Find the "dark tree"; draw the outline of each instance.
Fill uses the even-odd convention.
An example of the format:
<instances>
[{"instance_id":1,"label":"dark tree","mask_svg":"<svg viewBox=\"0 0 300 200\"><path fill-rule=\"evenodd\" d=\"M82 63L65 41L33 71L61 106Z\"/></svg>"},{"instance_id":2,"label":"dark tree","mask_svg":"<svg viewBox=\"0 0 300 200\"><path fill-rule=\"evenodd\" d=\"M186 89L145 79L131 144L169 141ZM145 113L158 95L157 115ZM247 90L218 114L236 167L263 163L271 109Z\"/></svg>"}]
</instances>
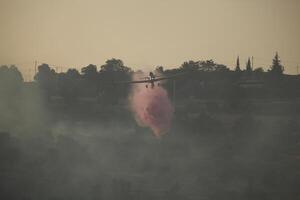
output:
<instances>
[{"instance_id":1,"label":"dark tree","mask_svg":"<svg viewBox=\"0 0 300 200\"><path fill-rule=\"evenodd\" d=\"M132 71L130 68L125 66L122 60L113 58L108 60L107 60L105 64L101 66L100 72L117 72L128 73Z\"/></svg>"},{"instance_id":2,"label":"dark tree","mask_svg":"<svg viewBox=\"0 0 300 200\"><path fill-rule=\"evenodd\" d=\"M97 79L97 74L98 76L97 70L97 66L92 64L90 64L87 66L82 68L81 71L82 74L84 79L88 80L93 81L96 79Z\"/></svg>"},{"instance_id":3,"label":"dark tree","mask_svg":"<svg viewBox=\"0 0 300 200\"><path fill-rule=\"evenodd\" d=\"M69 69L68 70L66 73L67 76L71 78L78 79L80 78L80 74L77 69L73 68Z\"/></svg>"},{"instance_id":4,"label":"dark tree","mask_svg":"<svg viewBox=\"0 0 300 200\"><path fill-rule=\"evenodd\" d=\"M129 85L124 84L120 84L116 85L115 83L119 81L129 81L131 78L132 71L129 67L125 66L122 60L113 58L114 59L107 60L105 64L101 66L100 72L100 81L101 85L100 92L101 94L104 98L106 102L116 103L117 102L122 98L126 97L128 93Z\"/></svg>"},{"instance_id":5,"label":"dark tree","mask_svg":"<svg viewBox=\"0 0 300 200\"><path fill-rule=\"evenodd\" d=\"M23 79L22 75L16 66L12 65L9 67L5 65L0 67L0 96L4 99L14 98L18 97L16 96L19 92L21 88L23 83Z\"/></svg>"},{"instance_id":6,"label":"dark tree","mask_svg":"<svg viewBox=\"0 0 300 200\"><path fill-rule=\"evenodd\" d=\"M199 71L208 72L223 72L228 71L230 70L226 66L222 64L218 64L214 62L214 61L210 59L211 60L202 61L198 61L199 69Z\"/></svg>"},{"instance_id":7,"label":"dark tree","mask_svg":"<svg viewBox=\"0 0 300 200\"><path fill-rule=\"evenodd\" d=\"M235 70L236 72L240 72L241 71L240 66L239 55L237 58Z\"/></svg>"},{"instance_id":8,"label":"dark tree","mask_svg":"<svg viewBox=\"0 0 300 200\"><path fill-rule=\"evenodd\" d=\"M111 82L114 81L119 81L130 80L130 76L132 72L132 71L129 67L125 66L122 60L113 58L114 59L107 60L105 64L101 66L100 73L102 80Z\"/></svg>"},{"instance_id":9,"label":"dark tree","mask_svg":"<svg viewBox=\"0 0 300 200\"><path fill-rule=\"evenodd\" d=\"M247 72L251 72L252 70L252 68L250 58L248 58L248 60L246 64L246 70Z\"/></svg>"},{"instance_id":10,"label":"dark tree","mask_svg":"<svg viewBox=\"0 0 300 200\"><path fill-rule=\"evenodd\" d=\"M76 102L79 95L80 89L80 83L81 76L77 69L67 69L69 70L65 73L60 73L58 76L59 87L61 95L65 100L68 103L72 103Z\"/></svg>"},{"instance_id":11,"label":"dark tree","mask_svg":"<svg viewBox=\"0 0 300 200\"><path fill-rule=\"evenodd\" d=\"M263 73L264 71L265 70L261 67L257 67L259 68L254 69L254 72L259 73Z\"/></svg>"},{"instance_id":12,"label":"dark tree","mask_svg":"<svg viewBox=\"0 0 300 200\"><path fill-rule=\"evenodd\" d=\"M34 79L37 81L42 84L47 84L51 81L52 81L55 75L55 71L54 70L50 68L48 64L43 64L39 66L38 67L38 72L35 76Z\"/></svg>"},{"instance_id":13,"label":"dark tree","mask_svg":"<svg viewBox=\"0 0 300 200\"><path fill-rule=\"evenodd\" d=\"M275 75L282 75L284 70L284 68L281 63L281 59L280 61L277 51L275 55L275 56L272 62L272 65L270 71L272 73Z\"/></svg>"},{"instance_id":14,"label":"dark tree","mask_svg":"<svg viewBox=\"0 0 300 200\"><path fill-rule=\"evenodd\" d=\"M225 72L230 71L228 67L226 65L220 64L216 64L214 67L214 71L219 72Z\"/></svg>"},{"instance_id":15,"label":"dark tree","mask_svg":"<svg viewBox=\"0 0 300 200\"><path fill-rule=\"evenodd\" d=\"M199 70L202 71L209 72L214 71L216 65L213 60L207 60L205 61L200 61L199 63L200 67L199 65Z\"/></svg>"},{"instance_id":16,"label":"dark tree","mask_svg":"<svg viewBox=\"0 0 300 200\"><path fill-rule=\"evenodd\" d=\"M54 93L56 88L56 74L54 70L55 69L51 69L48 64L43 64L39 66L38 67L38 72L35 76L34 79L37 81L45 96L48 100Z\"/></svg>"},{"instance_id":17,"label":"dark tree","mask_svg":"<svg viewBox=\"0 0 300 200\"><path fill-rule=\"evenodd\" d=\"M181 69L184 71L190 72L199 70L199 62L197 62L191 60L191 61L185 62L180 66L180 70Z\"/></svg>"},{"instance_id":18,"label":"dark tree","mask_svg":"<svg viewBox=\"0 0 300 200\"><path fill-rule=\"evenodd\" d=\"M94 97L98 95L99 87L99 75L97 71L97 66L92 64L90 64L87 66L82 68L81 70L84 83L83 87L85 88L84 93L86 96L90 96Z\"/></svg>"},{"instance_id":19,"label":"dark tree","mask_svg":"<svg viewBox=\"0 0 300 200\"><path fill-rule=\"evenodd\" d=\"M1 81L5 80L8 81L8 80L12 82L22 83L24 81L23 78L22 74L21 73L15 65L12 65L9 67L5 65L0 67L0 75Z\"/></svg>"},{"instance_id":20,"label":"dark tree","mask_svg":"<svg viewBox=\"0 0 300 200\"><path fill-rule=\"evenodd\" d=\"M155 74L159 74L157 75L162 74L163 74L164 70L163 66L157 66L155 69Z\"/></svg>"}]
</instances>

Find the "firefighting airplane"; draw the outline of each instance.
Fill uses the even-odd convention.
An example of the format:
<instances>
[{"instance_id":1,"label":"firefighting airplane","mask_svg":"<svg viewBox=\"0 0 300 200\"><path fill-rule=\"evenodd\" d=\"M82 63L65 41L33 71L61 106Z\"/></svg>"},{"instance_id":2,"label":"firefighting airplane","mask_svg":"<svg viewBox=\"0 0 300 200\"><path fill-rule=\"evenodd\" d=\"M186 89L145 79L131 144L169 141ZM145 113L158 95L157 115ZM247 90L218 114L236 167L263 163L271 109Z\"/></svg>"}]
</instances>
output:
<instances>
[{"instance_id":1,"label":"firefighting airplane","mask_svg":"<svg viewBox=\"0 0 300 200\"><path fill-rule=\"evenodd\" d=\"M151 86L152 90L155 86L155 82L159 82L157 84L157 86L160 86L159 80L160 81L168 79L172 79L178 76L182 75L183 74L179 74L167 77L156 77L154 73L150 71L149 76L142 78L143 80L130 81L118 82L117 83L131 84L142 83L146 83L145 87L148 88L148 84L150 84L150 88Z\"/></svg>"}]
</instances>

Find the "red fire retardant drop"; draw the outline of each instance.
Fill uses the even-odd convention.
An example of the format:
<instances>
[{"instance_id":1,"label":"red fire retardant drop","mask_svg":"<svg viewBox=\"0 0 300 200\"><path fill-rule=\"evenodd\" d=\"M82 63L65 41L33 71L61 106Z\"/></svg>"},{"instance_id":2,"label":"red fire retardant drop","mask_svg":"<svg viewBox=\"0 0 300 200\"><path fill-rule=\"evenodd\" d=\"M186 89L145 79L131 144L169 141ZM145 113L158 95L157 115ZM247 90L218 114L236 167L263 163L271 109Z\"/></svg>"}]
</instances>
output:
<instances>
[{"instance_id":1,"label":"red fire retardant drop","mask_svg":"<svg viewBox=\"0 0 300 200\"><path fill-rule=\"evenodd\" d=\"M142 84L132 88L132 93L130 99L131 104L131 108L135 115L136 121L142 126L150 127L154 134L158 138L164 134L168 131L171 125L172 116L174 110L170 101L167 93L165 89L156 85L154 88L149 87L147 88Z\"/></svg>"}]
</instances>

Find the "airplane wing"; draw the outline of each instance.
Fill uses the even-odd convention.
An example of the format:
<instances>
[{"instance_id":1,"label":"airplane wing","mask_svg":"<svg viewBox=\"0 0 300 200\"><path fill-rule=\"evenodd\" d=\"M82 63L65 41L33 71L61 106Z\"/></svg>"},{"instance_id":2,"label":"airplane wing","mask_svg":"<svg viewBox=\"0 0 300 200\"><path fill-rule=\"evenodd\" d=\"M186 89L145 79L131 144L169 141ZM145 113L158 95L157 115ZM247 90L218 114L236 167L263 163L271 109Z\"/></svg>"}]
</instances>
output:
<instances>
[{"instance_id":1,"label":"airplane wing","mask_svg":"<svg viewBox=\"0 0 300 200\"><path fill-rule=\"evenodd\" d=\"M162 80L173 79L175 78L183 75L187 73L179 73L181 74L177 74L172 76L157 78L153 79L149 80L151 79L144 80L128 81L121 81L115 82L113 83L120 84L128 84L143 83L148 83L160 81Z\"/></svg>"},{"instance_id":2,"label":"airplane wing","mask_svg":"<svg viewBox=\"0 0 300 200\"><path fill-rule=\"evenodd\" d=\"M185 73L179 73L181 74L177 74L170 76L160 78L156 78L152 80L154 82L168 79L173 79L180 76L187 74Z\"/></svg>"},{"instance_id":3,"label":"airplane wing","mask_svg":"<svg viewBox=\"0 0 300 200\"><path fill-rule=\"evenodd\" d=\"M161 78L157 78L151 80L154 82L168 79L172 79L169 77L163 77Z\"/></svg>"},{"instance_id":4,"label":"airplane wing","mask_svg":"<svg viewBox=\"0 0 300 200\"><path fill-rule=\"evenodd\" d=\"M150 80L150 78L148 77L143 77L138 79L142 80Z\"/></svg>"},{"instance_id":5,"label":"airplane wing","mask_svg":"<svg viewBox=\"0 0 300 200\"><path fill-rule=\"evenodd\" d=\"M116 82L114 83L121 84L128 84L143 83L149 83L163 80L168 79L172 79L169 77L164 77L162 78L158 78L150 80L151 79L147 80L143 80L131 81Z\"/></svg>"},{"instance_id":6,"label":"airplane wing","mask_svg":"<svg viewBox=\"0 0 300 200\"><path fill-rule=\"evenodd\" d=\"M128 84L143 83L148 83L152 81L149 80L141 80L137 81L122 81L116 82L114 83L121 84Z\"/></svg>"}]
</instances>

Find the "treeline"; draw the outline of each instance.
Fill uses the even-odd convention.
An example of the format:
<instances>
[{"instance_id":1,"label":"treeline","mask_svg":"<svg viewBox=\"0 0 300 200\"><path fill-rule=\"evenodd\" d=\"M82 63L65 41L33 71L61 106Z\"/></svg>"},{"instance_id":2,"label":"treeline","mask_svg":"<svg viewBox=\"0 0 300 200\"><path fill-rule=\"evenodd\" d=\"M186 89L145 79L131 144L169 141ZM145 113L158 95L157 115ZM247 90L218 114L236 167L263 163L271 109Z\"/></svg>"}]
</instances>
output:
<instances>
[{"instance_id":1,"label":"treeline","mask_svg":"<svg viewBox=\"0 0 300 200\"><path fill-rule=\"evenodd\" d=\"M224 98L237 98L246 96L250 94L255 97L266 96L274 97L275 96L298 96L299 82L297 77L283 74L284 69L277 53L276 54L269 70L265 72L262 68L253 69L249 58L244 70L241 69L238 57L235 69L231 70L225 65L216 63L212 60L201 61L192 61L184 62L180 67L172 69L164 69L163 66L157 66L154 71L155 74L166 76L181 75L176 78L176 92L177 98L183 97ZM127 97L129 90L129 84L117 84L118 81L130 81L134 72L141 72L141 70L135 71L126 65L119 59L110 59L97 70L97 66L92 64L82 68L80 72L76 68L71 68L64 72L58 73L47 64L42 64L38 67L38 71L34 78L38 86L41 90L45 98L49 100L53 97L62 97L66 102L71 103L75 102L80 97L93 97L103 102L115 103ZM15 66L0 66L1 94L6 94L10 91L15 91L22 85L23 79L21 74ZM175 95L174 81L169 81L162 84L168 90L170 95Z\"/></svg>"},{"instance_id":2,"label":"treeline","mask_svg":"<svg viewBox=\"0 0 300 200\"><path fill-rule=\"evenodd\" d=\"M106 61L104 65L103 64L98 72L97 66L92 64L82 68L80 73L77 69L69 69L64 73L56 73L55 70L51 69L48 64L43 64L38 67L38 71L34 78L37 83L44 93L45 97L49 100L51 96L60 96L64 98L67 102L72 102L76 101L79 96L84 97L95 97L99 98L102 97L105 102L108 98L111 101L118 97L125 97L128 91L128 87L115 87L114 83L118 80L129 81L133 72L133 70L125 65L121 60L117 59L111 59Z\"/></svg>"},{"instance_id":3,"label":"treeline","mask_svg":"<svg viewBox=\"0 0 300 200\"><path fill-rule=\"evenodd\" d=\"M12 66L1 66L0 69L0 99L4 99L8 97L10 98L13 97L17 97L18 94L24 81L22 75L15 65L10 65Z\"/></svg>"}]
</instances>

